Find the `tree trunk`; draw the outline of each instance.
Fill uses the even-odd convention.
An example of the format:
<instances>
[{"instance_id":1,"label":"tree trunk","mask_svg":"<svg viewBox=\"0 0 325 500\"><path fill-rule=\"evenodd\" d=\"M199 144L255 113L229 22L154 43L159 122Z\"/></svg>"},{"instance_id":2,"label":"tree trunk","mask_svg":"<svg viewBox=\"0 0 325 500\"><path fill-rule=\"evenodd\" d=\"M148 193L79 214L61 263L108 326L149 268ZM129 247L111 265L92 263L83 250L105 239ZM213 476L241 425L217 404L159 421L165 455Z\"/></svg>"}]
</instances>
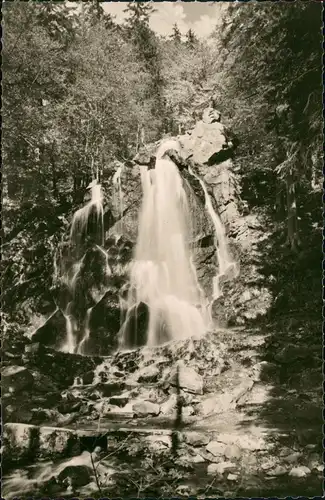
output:
<instances>
[{"instance_id":1,"label":"tree trunk","mask_svg":"<svg viewBox=\"0 0 325 500\"><path fill-rule=\"evenodd\" d=\"M145 142L145 131L143 125L140 130L140 146L144 146Z\"/></svg>"},{"instance_id":2,"label":"tree trunk","mask_svg":"<svg viewBox=\"0 0 325 500\"><path fill-rule=\"evenodd\" d=\"M55 165L55 161L52 155L51 161L52 179L52 190L54 198L56 199L58 198L57 179L57 175Z\"/></svg>"},{"instance_id":3,"label":"tree trunk","mask_svg":"<svg viewBox=\"0 0 325 500\"><path fill-rule=\"evenodd\" d=\"M280 218L283 211L283 205L284 207L283 200L283 187L284 189L283 183L280 182L280 180L276 179L275 192L275 206L276 218Z\"/></svg>"},{"instance_id":4,"label":"tree trunk","mask_svg":"<svg viewBox=\"0 0 325 500\"><path fill-rule=\"evenodd\" d=\"M286 177L287 206L287 231L288 229L287 238L287 243L293 251L297 251L300 244L298 229L297 206L295 184L292 169L291 168Z\"/></svg>"},{"instance_id":5,"label":"tree trunk","mask_svg":"<svg viewBox=\"0 0 325 500\"><path fill-rule=\"evenodd\" d=\"M135 148L136 154L139 150L140 136L140 125L138 124L136 136L136 144Z\"/></svg>"}]
</instances>

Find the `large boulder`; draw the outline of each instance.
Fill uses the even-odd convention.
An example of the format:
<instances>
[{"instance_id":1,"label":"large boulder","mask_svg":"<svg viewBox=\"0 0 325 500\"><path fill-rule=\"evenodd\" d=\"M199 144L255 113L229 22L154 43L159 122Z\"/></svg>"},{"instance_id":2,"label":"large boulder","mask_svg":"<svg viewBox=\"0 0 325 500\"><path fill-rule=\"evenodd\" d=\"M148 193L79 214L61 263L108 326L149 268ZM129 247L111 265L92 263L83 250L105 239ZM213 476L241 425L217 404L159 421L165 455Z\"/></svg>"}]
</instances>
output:
<instances>
[{"instance_id":1,"label":"large boulder","mask_svg":"<svg viewBox=\"0 0 325 500\"><path fill-rule=\"evenodd\" d=\"M108 355L117 348L118 342L118 336L117 336L120 326L120 311L118 299L118 296L114 289L109 289L92 309L89 314L89 321L88 323L89 335L88 339L84 342L83 347L84 352L88 355Z\"/></svg>"},{"instance_id":2,"label":"large boulder","mask_svg":"<svg viewBox=\"0 0 325 500\"><path fill-rule=\"evenodd\" d=\"M138 165L133 164L131 165L123 165L120 171L119 178L119 186L114 185L113 178L109 179L104 185L106 195L106 199L110 200L109 204L114 218L114 223L105 229L105 237L112 237L117 240L122 236L127 240L133 243L136 241L137 233L137 228L138 210L141 204L142 194L140 170Z\"/></svg>"},{"instance_id":3,"label":"large boulder","mask_svg":"<svg viewBox=\"0 0 325 500\"><path fill-rule=\"evenodd\" d=\"M34 378L32 374L26 367L20 366L6 366L2 371L1 378L2 376L2 386L5 391L17 393L32 386L34 382Z\"/></svg>"},{"instance_id":4,"label":"large boulder","mask_svg":"<svg viewBox=\"0 0 325 500\"><path fill-rule=\"evenodd\" d=\"M33 334L31 339L34 344L38 342L42 345L46 346L50 346L56 349L60 348L64 342L66 338L66 325L67 321L65 316L58 307L50 316L43 325L38 328Z\"/></svg>"},{"instance_id":5,"label":"large boulder","mask_svg":"<svg viewBox=\"0 0 325 500\"><path fill-rule=\"evenodd\" d=\"M186 433L184 439L186 443L192 446L196 447L200 447L208 444L209 440L209 437L205 434L201 432L193 431Z\"/></svg>"},{"instance_id":6,"label":"large boulder","mask_svg":"<svg viewBox=\"0 0 325 500\"><path fill-rule=\"evenodd\" d=\"M155 416L159 414L160 410L160 406L156 404L149 401L142 401L135 403L133 406L133 410L134 414L140 417L145 417L150 415L154 415Z\"/></svg>"},{"instance_id":7,"label":"large boulder","mask_svg":"<svg viewBox=\"0 0 325 500\"><path fill-rule=\"evenodd\" d=\"M59 473L58 478L59 483L61 483L67 486L71 486L73 488L78 488L87 485L91 481L93 474L93 470L89 467L85 465L71 465L66 467Z\"/></svg>"},{"instance_id":8,"label":"large boulder","mask_svg":"<svg viewBox=\"0 0 325 500\"><path fill-rule=\"evenodd\" d=\"M19 423L8 423L4 425L3 439L4 453L4 460L6 464L23 462L32 463L38 458L46 459L59 458L66 456L72 456L80 453L80 447L79 438L70 430L62 428L46 427L41 427Z\"/></svg>"},{"instance_id":9,"label":"large boulder","mask_svg":"<svg viewBox=\"0 0 325 500\"><path fill-rule=\"evenodd\" d=\"M232 155L233 145L227 138L228 134L226 128L220 122L214 121L211 123L206 123L201 120L196 125L190 135L183 136L181 140L185 148L194 161L200 164L213 165L227 159Z\"/></svg>"},{"instance_id":10,"label":"large boulder","mask_svg":"<svg viewBox=\"0 0 325 500\"><path fill-rule=\"evenodd\" d=\"M44 347L37 352L26 355L26 365L30 370L32 372L36 371L48 377L46 384L50 380L56 385L61 388L61 390L73 385L74 381L78 377L82 378L83 374L93 369L102 362L102 358L94 356L92 357L55 351L51 348Z\"/></svg>"},{"instance_id":11,"label":"large boulder","mask_svg":"<svg viewBox=\"0 0 325 500\"><path fill-rule=\"evenodd\" d=\"M203 377L196 372L192 367L186 366L181 362L172 370L169 381L172 385L180 388L188 392L196 394L203 394Z\"/></svg>"},{"instance_id":12,"label":"large boulder","mask_svg":"<svg viewBox=\"0 0 325 500\"><path fill-rule=\"evenodd\" d=\"M141 302L135 305L128 310L125 316L123 325L120 334L123 338L123 343L125 347L137 347L145 345L147 340L147 330L149 322L149 317L150 313L147 304Z\"/></svg>"}]
</instances>

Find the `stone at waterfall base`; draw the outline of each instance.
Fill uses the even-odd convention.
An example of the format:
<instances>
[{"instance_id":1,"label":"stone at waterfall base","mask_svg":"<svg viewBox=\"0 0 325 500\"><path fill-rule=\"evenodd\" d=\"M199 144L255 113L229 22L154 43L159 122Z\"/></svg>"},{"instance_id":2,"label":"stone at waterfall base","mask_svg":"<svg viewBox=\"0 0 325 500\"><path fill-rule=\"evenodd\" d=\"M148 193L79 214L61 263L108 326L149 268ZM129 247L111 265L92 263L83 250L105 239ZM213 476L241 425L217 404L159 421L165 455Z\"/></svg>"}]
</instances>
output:
<instances>
[{"instance_id":1,"label":"stone at waterfall base","mask_svg":"<svg viewBox=\"0 0 325 500\"><path fill-rule=\"evenodd\" d=\"M185 433L185 442L190 445L196 447L207 445L209 441L209 437L205 434L199 432L193 431Z\"/></svg>"},{"instance_id":2,"label":"stone at waterfall base","mask_svg":"<svg viewBox=\"0 0 325 500\"><path fill-rule=\"evenodd\" d=\"M234 463L230 462L223 461L225 462L215 463L209 464L207 471L208 475L223 475L225 471L235 471L237 467L238 466Z\"/></svg>"},{"instance_id":3,"label":"stone at waterfall base","mask_svg":"<svg viewBox=\"0 0 325 500\"><path fill-rule=\"evenodd\" d=\"M203 394L203 377L196 372L193 368L186 366L180 362L172 371L171 375L169 379L170 384L177 387L177 386L185 391L196 394Z\"/></svg>"},{"instance_id":4,"label":"stone at waterfall base","mask_svg":"<svg viewBox=\"0 0 325 500\"><path fill-rule=\"evenodd\" d=\"M91 480L93 473L92 469L84 465L77 465L75 466L68 466L60 473L58 477L58 481L66 486L71 486L72 488L76 488L84 486L88 484Z\"/></svg>"},{"instance_id":5,"label":"stone at waterfall base","mask_svg":"<svg viewBox=\"0 0 325 500\"><path fill-rule=\"evenodd\" d=\"M199 411L202 415L207 416L213 413L217 414L221 414L236 407L236 403L233 399L233 395L228 393L227 393L207 398L200 403L199 407Z\"/></svg>"},{"instance_id":6,"label":"stone at waterfall base","mask_svg":"<svg viewBox=\"0 0 325 500\"><path fill-rule=\"evenodd\" d=\"M33 385L34 381L34 378L30 371L26 368L21 366L8 366L3 369L1 374L2 382L2 386L6 391L11 392L18 392L29 387Z\"/></svg>"},{"instance_id":7,"label":"stone at waterfall base","mask_svg":"<svg viewBox=\"0 0 325 500\"><path fill-rule=\"evenodd\" d=\"M311 471L308 467L304 466L299 466L291 469L289 473L289 476L298 478L302 478L305 477L311 473Z\"/></svg>"},{"instance_id":8,"label":"stone at waterfall base","mask_svg":"<svg viewBox=\"0 0 325 500\"><path fill-rule=\"evenodd\" d=\"M137 382L142 383L147 383L151 382L153 383L157 381L159 377L160 373L160 371L158 367L154 365L149 365L140 370L137 375Z\"/></svg>"},{"instance_id":9,"label":"stone at waterfall base","mask_svg":"<svg viewBox=\"0 0 325 500\"><path fill-rule=\"evenodd\" d=\"M226 448L226 445L223 443L216 441L211 441L206 448L206 450L214 456L223 456Z\"/></svg>"},{"instance_id":10,"label":"stone at waterfall base","mask_svg":"<svg viewBox=\"0 0 325 500\"><path fill-rule=\"evenodd\" d=\"M134 404L132 408L135 415L141 417L145 417L151 415L155 416L159 414L160 412L160 406L156 404L149 401L142 401Z\"/></svg>"},{"instance_id":11,"label":"stone at waterfall base","mask_svg":"<svg viewBox=\"0 0 325 500\"><path fill-rule=\"evenodd\" d=\"M8 423L4 425L3 440L4 454L8 461L18 462L22 460L33 461L36 456L40 458L46 459L78 454L80 450L79 438L71 431L63 428L47 427L40 427L33 425L18 423Z\"/></svg>"}]
</instances>

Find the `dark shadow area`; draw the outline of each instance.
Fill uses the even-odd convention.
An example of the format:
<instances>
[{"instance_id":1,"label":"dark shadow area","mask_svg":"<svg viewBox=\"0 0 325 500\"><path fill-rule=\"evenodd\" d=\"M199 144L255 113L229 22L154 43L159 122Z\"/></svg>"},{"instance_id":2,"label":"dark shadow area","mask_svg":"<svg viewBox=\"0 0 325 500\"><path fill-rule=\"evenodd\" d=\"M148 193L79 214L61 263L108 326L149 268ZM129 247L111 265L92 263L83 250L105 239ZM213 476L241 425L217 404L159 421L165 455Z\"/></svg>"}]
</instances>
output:
<instances>
[{"instance_id":1,"label":"dark shadow area","mask_svg":"<svg viewBox=\"0 0 325 500\"><path fill-rule=\"evenodd\" d=\"M178 451L180 442L179 433L180 428L181 430L182 424L182 400L180 391L179 378L179 366L177 366L176 373L176 392L177 396L176 409L176 416L174 424L174 428L172 432L172 455L177 456Z\"/></svg>"},{"instance_id":2,"label":"dark shadow area","mask_svg":"<svg viewBox=\"0 0 325 500\"><path fill-rule=\"evenodd\" d=\"M286 222L276 222L269 217L265 217L265 226L271 235L257 244L257 253L258 257L254 263L258 269L258 277L252 285L260 288L265 287L272 293L273 301L270 309L265 317L260 317L251 322L252 334L266 334L266 342L259 347L259 358L263 363L261 373L261 383L270 386L269 398L263 403L250 406L244 409L248 417L254 417L254 421L273 430L270 435L275 447L272 453L277 456L287 450L301 455L292 466L308 465L317 460L322 464L322 427L323 423L322 408L323 381L322 364L322 287L321 283L322 253L321 247L322 241L320 202L320 193L308 194L300 192L301 198L299 229L301 246L297 252L291 251L286 245ZM264 490L258 490L265 496L275 495L280 496L298 495L310 496L321 495L323 490L321 475L310 467L311 471L305 478L285 477L263 483ZM239 492L246 496L256 496L257 491L245 491ZM252 421L248 419L246 423L248 428Z\"/></svg>"}]
</instances>

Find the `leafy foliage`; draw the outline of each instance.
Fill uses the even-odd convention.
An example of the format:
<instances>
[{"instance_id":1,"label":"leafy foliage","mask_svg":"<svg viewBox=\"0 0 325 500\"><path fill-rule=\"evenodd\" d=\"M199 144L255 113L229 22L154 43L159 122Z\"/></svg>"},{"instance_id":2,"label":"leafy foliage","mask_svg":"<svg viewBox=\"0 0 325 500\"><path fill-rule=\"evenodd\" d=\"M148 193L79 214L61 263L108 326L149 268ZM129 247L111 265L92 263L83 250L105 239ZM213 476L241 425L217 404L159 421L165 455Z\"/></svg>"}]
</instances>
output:
<instances>
[{"instance_id":1,"label":"leafy foliage","mask_svg":"<svg viewBox=\"0 0 325 500\"><path fill-rule=\"evenodd\" d=\"M222 70L218 78L213 81L221 108L225 110L231 124L241 139L241 153L246 175L250 173L250 164L259 180L265 174L275 189L271 203L281 210L284 204L284 197L280 194L286 191L286 215L288 223L288 239L292 249L296 249L299 242L296 206L299 186L311 193L320 182L321 170L322 119L321 108L321 5L314 2L298 2L287 4L271 4L263 3L230 5L223 27L221 48L222 62ZM257 155L262 162L254 162Z\"/></svg>"},{"instance_id":2,"label":"leafy foliage","mask_svg":"<svg viewBox=\"0 0 325 500\"><path fill-rule=\"evenodd\" d=\"M3 100L3 216L5 287L29 281L32 266L26 257L27 253L38 255L38 245L46 247L44 260L39 256L38 265L43 286L49 287L52 272L49 246L39 241L55 234L54 246L63 228L61 216L68 218L83 200L87 185L96 175L109 182L116 160L131 159L141 144L156 140L165 133L179 134L192 126L199 117L197 113L213 97L224 118L241 140L236 162L242 175L243 195L253 207L262 207L271 213L277 208L278 230L288 234L289 244L294 249L313 239L306 236L319 222L314 206L319 200L321 173L321 41L320 4L300 1L288 4L228 4L221 31L215 31L210 44L199 40L191 29L183 41L176 23L171 38L160 38L150 29L149 20L154 7L147 3L126 3L127 21L122 25L116 24L97 0L69 8L66 4L13 1L4 6ZM18 263L11 266L13 252Z\"/></svg>"}]
</instances>

